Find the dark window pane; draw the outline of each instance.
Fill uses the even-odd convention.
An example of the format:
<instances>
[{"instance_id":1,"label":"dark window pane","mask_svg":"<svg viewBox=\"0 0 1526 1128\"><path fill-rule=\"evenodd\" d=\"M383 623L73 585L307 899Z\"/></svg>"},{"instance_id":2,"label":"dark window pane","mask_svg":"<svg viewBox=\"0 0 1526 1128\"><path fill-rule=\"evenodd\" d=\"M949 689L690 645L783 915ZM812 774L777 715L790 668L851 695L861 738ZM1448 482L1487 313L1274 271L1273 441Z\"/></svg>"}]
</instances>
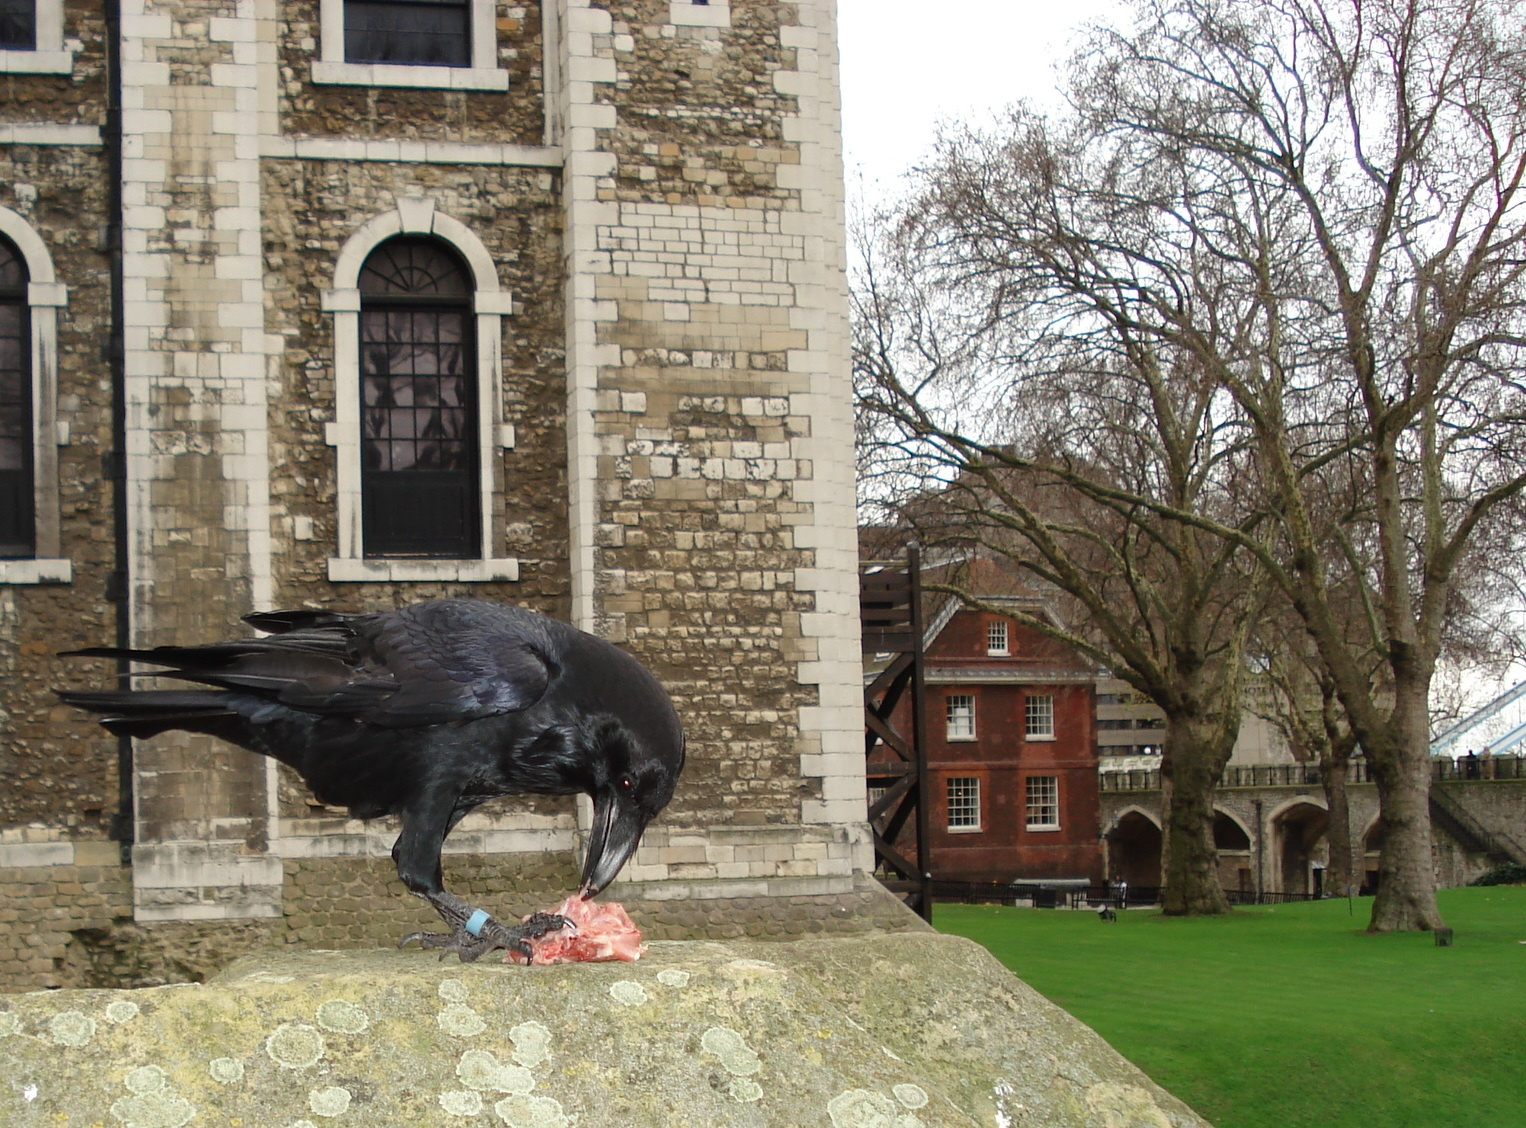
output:
<instances>
[{"instance_id":1,"label":"dark window pane","mask_svg":"<svg viewBox=\"0 0 1526 1128\"><path fill-rule=\"evenodd\" d=\"M0 49L17 50L36 50L35 0L0 0Z\"/></svg>"},{"instance_id":2,"label":"dark window pane","mask_svg":"<svg viewBox=\"0 0 1526 1128\"><path fill-rule=\"evenodd\" d=\"M470 65L469 4L463 0L348 0L345 4L345 59L353 63L387 63L450 66Z\"/></svg>"},{"instance_id":3,"label":"dark window pane","mask_svg":"<svg viewBox=\"0 0 1526 1128\"><path fill-rule=\"evenodd\" d=\"M467 271L460 261L447 247L433 239L403 237L387 241L373 253L362 268L359 284L362 294L370 296L408 295L414 296L433 295L469 300L472 289Z\"/></svg>"},{"instance_id":4,"label":"dark window pane","mask_svg":"<svg viewBox=\"0 0 1526 1128\"><path fill-rule=\"evenodd\" d=\"M30 347L25 296L27 277L23 260L9 242L0 237L0 557L29 557L35 555L34 501L33 494Z\"/></svg>"},{"instance_id":5,"label":"dark window pane","mask_svg":"<svg viewBox=\"0 0 1526 1128\"><path fill-rule=\"evenodd\" d=\"M467 558L478 554L479 499L476 407L469 378L472 318L467 274L455 255L434 240L399 238L379 246L362 269L361 351L363 536L368 556L418 555Z\"/></svg>"},{"instance_id":6,"label":"dark window pane","mask_svg":"<svg viewBox=\"0 0 1526 1128\"><path fill-rule=\"evenodd\" d=\"M9 297L24 298L27 278L24 264L19 255L4 239L0 239L0 297Z\"/></svg>"}]
</instances>

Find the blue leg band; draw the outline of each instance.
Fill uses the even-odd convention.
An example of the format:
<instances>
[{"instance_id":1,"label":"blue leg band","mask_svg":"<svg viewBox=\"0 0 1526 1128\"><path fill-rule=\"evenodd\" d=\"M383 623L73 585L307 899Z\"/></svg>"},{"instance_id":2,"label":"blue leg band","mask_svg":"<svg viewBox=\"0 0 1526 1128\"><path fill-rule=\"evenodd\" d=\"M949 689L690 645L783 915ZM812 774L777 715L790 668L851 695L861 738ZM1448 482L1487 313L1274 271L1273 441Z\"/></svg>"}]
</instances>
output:
<instances>
[{"instance_id":1,"label":"blue leg band","mask_svg":"<svg viewBox=\"0 0 1526 1128\"><path fill-rule=\"evenodd\" d=\"M490 918L490 914L480 909L476 909L464 924L465 931L476 937L480 937L482 927Z\"/></svg>"}]
</instances>

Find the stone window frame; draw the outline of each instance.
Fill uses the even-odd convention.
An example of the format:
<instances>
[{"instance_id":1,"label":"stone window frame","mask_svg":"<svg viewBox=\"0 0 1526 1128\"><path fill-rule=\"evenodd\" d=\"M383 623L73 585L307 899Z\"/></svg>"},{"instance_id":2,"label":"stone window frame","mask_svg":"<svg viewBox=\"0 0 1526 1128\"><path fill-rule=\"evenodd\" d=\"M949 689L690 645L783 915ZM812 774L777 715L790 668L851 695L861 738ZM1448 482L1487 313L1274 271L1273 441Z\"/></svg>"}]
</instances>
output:
<instances>
[{"instance_id":1,"label":"stone window frame","mask_svg":"<svg viewBox=\"0 0 1526 1128\"><path fill-rule=\"evenodd\" d=\"M311 79L315 84L423 88L500 92L509 90L509 72L498 65L497 0L470 0L470 34L471 66L453 67L413 64L351 63L345 61L344 0L320 0L319 58L311 63Z\"/></svg>"},{"instance_id":2,"label":"stone window frame","mask_svg":"<svg viewBox=\"0 0 1526 1128\"><path fill-rule=\"evenodd\" d=\"M64 0L35 0L36 46L32 50L0 49L0 74L69 74L73 72L75 55L83 48L79 40L65 40Z\"/></svg>"},{"instance_id":3,"label":"stone window frame","mask_svg":"<svg viewBox=\"0 0 1526 1128\"><path fill-rule=\"evenodd\" d=\"M0 231L10 240L26 263L28 274L27 301L30 338L30 372L32 393L35 554L32 558L0 560L0 584L16 585L72 582L72 561L62 556L59 490L58 447L67 443L67 425L59 420L57 388L58 312L67 306L67 287L56 279L55 268L45 242L21 214L0 205Z\"/></svg>"},{"instance_id":4,"label":"stone window frame","mask_svg":"<svg viewBox=\"0 0 1526 1128\"><path fill-rule=\"evenodd\" d=\"M683 26L729 28L731 24L730 0L669 0L669 24Z\"/></svg>"},{"instance_id":5,"label":"stone window frame","mask_svg":"<svg viewBox=\"0 0 1526 1128\"><path fill-rule=\"evenodd\" d=\"M503 491L502 450L514 448L514 426L503 421L502 317L513 315L512 292L501 288L492 256L479 237L464 222L438 211L432 198L400 198L394 209L365 221L346 241L335 262L333 288L321 293L321 309L332 316L334 420L325 426L325 441L336 451L336 555L328 560L328 579L334 582L490 582L518 580L519 565L516 557L493 557L493 515ZM361 472L362 430L359 387L360 355L360 270L371 253L384 241L399 235L430 235L450 245L465 263L473 278L473 311L478 344L476 351L481 557L459 559L363 556Z\"/></svg>"}]
</instances>

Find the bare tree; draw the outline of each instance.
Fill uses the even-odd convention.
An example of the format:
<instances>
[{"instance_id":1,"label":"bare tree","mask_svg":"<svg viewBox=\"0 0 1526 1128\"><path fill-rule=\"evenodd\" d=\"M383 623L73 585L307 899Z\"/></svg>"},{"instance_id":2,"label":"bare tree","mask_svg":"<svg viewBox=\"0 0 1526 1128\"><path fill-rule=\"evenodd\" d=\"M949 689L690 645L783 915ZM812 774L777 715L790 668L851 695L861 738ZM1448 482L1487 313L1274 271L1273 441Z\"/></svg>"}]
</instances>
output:
<instances>
[{"instance_id":1,"label":"bare tree","mask_svg":"<svg viewBox=\"0 0 1526 1128\"><path fill-rule=\"evenodd\" d=\"M1526 463L1526 388L1522 387L1526 142L1526 4L1519 0L1142 0L1130 31L1102 30L1071 66L1072 112L1049 121L1018 108L1000 132L949 135L902 230L922 281L942 296L922 308L987 334L926 355L928 374L901 386L922 430L985 434L1000 415L976 389L1034 396L1054 416L1077 406L1073 371L1142 380L1143 397L1111 397L1169 468L1187 453L1230 491L1184 498L1125 479L1086 486L1088 500L1214 534L1255 557L1303 621L1380 791L1384 843L1373 931L1438 927L1428 805L1428 694L1469 547L1487 537L1498 567L1520 560ZM978 464L1002 450L1040 451L1030 409L1010 432L963 448ZM1366 502L1334 528L1325 518L1334 478ZM1341 608L1356 591L1364 637L1353 641ZM1203 459L1200 445L1229 442L1247 461ZM1155 443L1163 422L1193 437L1185 448ZM1026 382L979 383L995 371L1026 373ZM1375 680L1365 655L1383 663Z\"/></svg>"},{"instance_id":2,"label":"bare tree","mask_svg":"<svg viewBox=\"0 0 1526 1128\"><path fill-rule=\"evenodd\" d=\"M948 272L940 252L928 252L948 230L931 207L913 214L866 262L856 291L855 360L866 494L928 545L944 545L1002 558L1038 587L1067 594L1073 614L1064 628L1041 616L1017 614L1025 624L1092 657L1156 703L1167 716L1162 771L1166 803L1161 901L1168 914L1227 912L1213 839L1213 793L1238 735L1244 646L1257 604L1255 566L1245 549L1176 515L1184 512L1217 522L1234 521L1237 464L1246 453L1216 416L1229 403L1211 381L1178 366L1183 356L1100 334L1086 342L1052 330L1036 301L1004 304L984 283L1002 287L1011 279ZM955 583L929 584L981 607L978 594Z\"/></svg>"}]
</instances>

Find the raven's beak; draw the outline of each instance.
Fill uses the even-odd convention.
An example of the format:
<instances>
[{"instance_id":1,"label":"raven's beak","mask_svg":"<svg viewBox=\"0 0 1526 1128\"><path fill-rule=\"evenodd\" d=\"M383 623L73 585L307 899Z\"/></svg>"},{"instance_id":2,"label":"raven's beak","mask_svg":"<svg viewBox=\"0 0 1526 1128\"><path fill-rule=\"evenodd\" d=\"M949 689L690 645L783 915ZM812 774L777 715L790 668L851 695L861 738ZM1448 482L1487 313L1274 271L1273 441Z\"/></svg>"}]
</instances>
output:
<instances>
[{"instance_id":1,"label":"raven's beak","mask_svg":"<svg viewBox=\"0 0 1526 1128\"><path fill-rule=\"evenodd\" d=\"M597 796L588 851L584 863L579 894L583 900L591 899L603 890L617 875L637 847L645 822L636 810L621 803L612 793L607 792Z\"/></svg>"}]
</instances>

